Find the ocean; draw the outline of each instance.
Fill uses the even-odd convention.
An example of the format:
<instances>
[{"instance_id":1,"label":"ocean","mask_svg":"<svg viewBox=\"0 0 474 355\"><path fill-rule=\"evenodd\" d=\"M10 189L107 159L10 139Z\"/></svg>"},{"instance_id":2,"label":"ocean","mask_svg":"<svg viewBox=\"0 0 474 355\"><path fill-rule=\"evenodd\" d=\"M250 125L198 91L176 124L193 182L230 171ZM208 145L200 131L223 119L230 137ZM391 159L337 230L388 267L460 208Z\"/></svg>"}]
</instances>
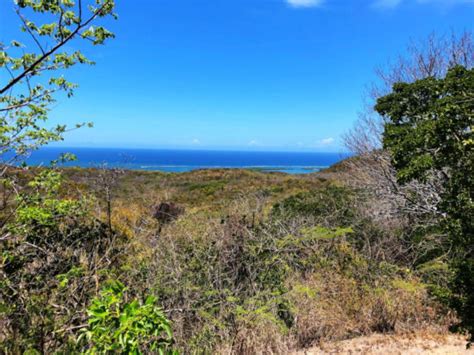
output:
<instances>
[{"instance_id":1,"label":"ocean","mask_svg":"<svg viewBox=\"0 0 474 355\"><path fill-rule=\"evenodd\" d=\"M221 168L237 168L254 169L268 172L277 171L292 174L301 174L319 171L349 156L348 154L311 152L271 152L237 151L193 150L132 149L106 148L79 148L45 147L31 154L27 161L28 165L37 166L46 166L63 152L72 153L77 156L77 160L65 164L65 166L88 167L96 167L104 165L111 168L116 167L128 169L170 172L185 172L198 169Z\"/></svg>"}]
</instances>

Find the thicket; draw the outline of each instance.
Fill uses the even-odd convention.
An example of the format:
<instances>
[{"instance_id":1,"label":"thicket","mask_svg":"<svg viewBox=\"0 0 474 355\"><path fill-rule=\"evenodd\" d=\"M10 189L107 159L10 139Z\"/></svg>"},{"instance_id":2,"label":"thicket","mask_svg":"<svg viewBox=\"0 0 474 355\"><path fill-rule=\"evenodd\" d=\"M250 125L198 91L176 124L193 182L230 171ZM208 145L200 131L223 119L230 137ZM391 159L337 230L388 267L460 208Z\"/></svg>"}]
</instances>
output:
<instances>
[{"instance_id":1,"label":"thicket","mask_svg":"<svg viewBox=\"0 0 474 355\"><path fill-rule=\"evenodd\" d=\"M378 332L409 331L431 327L441 329L450 319L447 309L429 297L428 285L422 282L416 271L399 264L365 254L361 235L351 227L371 222L358 220L356 209L345 203L358 195L346 188L331 186L290 197L274 205L269 216L258 216L255 223L248 218L254 211L241 207L238 213L210 224L205 232L194 232L194 219L181 220L158 238L147 277L165 309L169 309L177 343L186 353L199 349L209 351L230 351L234 353L273 352L282 354L293 348L309 346L319 342Z\"/></svg>"},{"instance_id":2,"label":"thicket","mask_svg":"<svg viewBox=\"0 0 474 355\"><path fill-rule=\"evenodd\" d=\"M90 188L82 179L80 185L62 178L57 170L41 169L39 176L33 175L25 190L26 203L17 210L15 222L10 224L15 237L3 240L2 289L2 350L13 353L33 350L41 352L68 351L101 352L106 350L147 352L159 345L164 350L251 353L261 351L281 353L320 342L379 332L409 332L427 328L442 332L452 319L448 309L430 296L430 282L423 282L424 273L413 268L402 258L387 252L387 245L396 246L395 239L408 231L386 231L363 216L364 193L326 182L287 197L279 187L289 184L283 175L273 175L274 192L267 192L265 173L250 173L249 178L259 182L246 188L261 188L236 200L226 209L213 205L219 212L210 212L206 206L185 213L162 227L159 233L159 221L153 219L153 202L138 213L121 219L115 218L144 205L147 193L142 194L143 202L125 207L118 199L112 202L112 231L108 226L106 214L99 219L100 204L108 204L86 193L97 189L95 177L89 176ZM120 183L129 184L127 176L115 187L120 190ZM436 274L431 280L443 280ZM147 333L145 328L158 333Z\"/></svg>"}]
</instances>

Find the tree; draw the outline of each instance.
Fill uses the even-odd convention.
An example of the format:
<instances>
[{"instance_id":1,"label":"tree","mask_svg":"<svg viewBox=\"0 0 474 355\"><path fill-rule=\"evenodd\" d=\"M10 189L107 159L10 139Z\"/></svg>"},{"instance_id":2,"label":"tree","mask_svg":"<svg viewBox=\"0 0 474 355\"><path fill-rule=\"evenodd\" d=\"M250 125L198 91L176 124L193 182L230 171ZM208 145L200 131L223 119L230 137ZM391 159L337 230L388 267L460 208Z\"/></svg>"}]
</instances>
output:
<instances>
[{"instance_id":1,"label":"tree","mask_svg":"<svg viewBox=\"0 0 474 355\"><path fill-rule=\"evenodd\" d=\"M474 40L472 31L465 31L459 34L453 33L449 36L445 36L434 33L419 41L412 41L407 47L404 54L399 56L396 60L384 66L380 66L375 69L376 81L370 84L364 96L365 105L355 125L344 137L344 143L349 150L361 156L382 148L383 144L384 120L373 108L378 98L391 92L393 85L400 82L412 83L418 80L430 77L443 78L449 69L457 65L461 65L468 69L474 67Z\"/></svg>"},{"instance_id":2,"label":"tree","mask_svg":"<svg viewBox=\"0 0 474 355\"><path fill-rule=\"evenodd\" d=\"M102 44L114 35L104 27L96 24L99 19L116 16L113 12L115 4L113 0L15 0L14 10L21 24L21 29L25 34L24 42L14 38L9 44L0 43L0 70L4 71L9 80L0 84L0 181L3 197L0 219L0 236L5 233L4 228L18 207L15 203L9 203L18 193L12 174L6 176L12 165L23 163L30 152L53 141L60 141L69 128L60 124L52 128L47 127L46 123L51 105L55 102L55 95L62 92L71 97L77 85L67 81L63 75L64 71L77 64L94 64L79 51L70 52L64 49L76 41L90 42L94 45ZM83 127L86 123L78 123L75 128Z\"/></svg>"},{"instance_id":3,"label":"tree","mask_svg":"<svg viewBox=\"0 0 474 355\"><path fill-rule=\"evenodd\" d=\"M433 242L428 244L424 243L413 245L413 263L423 262L424 255L431 254L434 243L438 243L437 249L445 248L437 226L438 221L442 216L437 206L441 201L444 189L444 176L439 170L432 170L423 181L413 179L402 184L398 184L397 172L391 161L390 152L383 148L384 117L374 110L377 99L390 93L394 84L398 82L412 83L429 77L444 78L448 70L457 65L461 65L468 69L474 68L474 40L472 31L465 31L458 34L445 35L433 34L418 41L412 41L397 59L376 69L376 81L370 85L364 96L364 106L353 128L344 137L345 146L358 156L346 162L348 173L342 175L347 185L368 191L372 201L365 213L387 231L404 230L406 234L416 235L421 231L428 231L432 234ZM426 250L426 246L431 250Z\"/></svg>"},{"instance_id":4,"label":"tree","mask_svg":"<svg viewBox=\"0 0 474 355\"><path fill-rule=\"evenodd\" d=\"M21 162L28 153L49 142L63 140L63 134L69 129L63 124L49 129L43 124L48 118L48 113L51 105L55 100L54 95L63 91L68 97L72 96L76 85L66 80L61 72L77 64L94 64L80 51L69 52L65 50L67 44L79 40L90 42L94 45L102 44L114 35L104 27L96 25L97 20L111 16L116 17L114 13L114 0L15 0L15 11L22 25L21 29L27 36L24 42L16 39L7 44L0 42L0 69L4 70L10 79L0 85L0 164L3 164L0 173L0 179L4 176L10 164ZM84 126L78 123L77 127Z\"/></svg>"},{"instance_id":5,"label":"tree","mask_svg":"<svg viewBox=\"0 0 474 355\"><path fill-rule=\"evenodd\" d=\"M46 123L51 105L55 102L55 95L62 92L71 97L77 85L66 80L63 75L64 71L77 64L94 64L79 51L70 52L64 49L76 41L90 42L94 45L102 44L114 35L104 27L96 24L98 20L117 16L113 13L115 0L15 0L14 10L21 24L21 30L25 35L24 42L14 38L9 44L0 43L0 68L6 75L0 76L10 78L5 82L0 84L0 185L3 199L0 211L0 240L6 239L4 235L7 222L15 216L15 210L20 207L15 199L19 192L15 182L15 174L6 175L13 165L22 163L30 152L53 141L62 140L64 134L69 128L61 124L49 129ZM83 123L75 126L82 127Z\"/></svg>"},{"instance_id":6,"label":"tree","mask_svg":"<svg viewBox=\"0 0 474 355\"><path fill-rule=\"evenodd\" d=\"M377 99L390 93L393 85L399 82L411 83L418 80L430 77L443 78L449 69L459 64L469 69L474 67L474 42L473 33L468 30L459 34L453 33L449 36L444 36L433 33L419 41L412 41L407 47L404 54L386 65L377 67L375 71L376 81L370 84L364 95L364 106L353 128L343 138L346 149L364 158L360 161L353 161L351 167L353 171L351 180L359 181L365 185L370 184L378 194L379 199L398 201L397 206L405 204L407 195L406 191L395 185L396 181L393 168L390 164L390 158L383 149L384 119L374 109ZM412 190L425 190L421 192L438 195L437 181L431 181L432 186L412 186ZM433 196L431 207L437 203L437 196ZM423 201L422 205L426 207L429 201ZM383 196L383 191L387 191L388 196Z\"/></svg>"},{"instance_id":7,"label":"tree","mask_svg":"<svg viewBox=\"0 0 474 355\"><path fill-rule=\"evenodd\" d=\"M445 78L430 77L410 83L396 83L391 93L378 99L375 109L386 121L383 137L384 148L390 152L398 181L402 184L412 181L425 182L434 172L443 176L443 193L437 207L444 217L439 221L447 234L451 245L451 265L456 273L453 285L453 303L461 318L461 326L469 331L474 340L474 114L474 69L467 69L461 66L457 66L448 70Z\"/></svg>"},{"instance_id":8,"label":"tree","mask_svg":"<svg viewBox=\"0 0 474 355\"><path fill-rule=\"evenodd\" d=\"M56 348L68 353L73 331L79 327L90 295L94 293L101 271L111 267L117 253L116 234L104 239L106 233L102 223L88 215L87 198L74 198L61 192L61 175L56 169L43 169L38 173L12 169L13 165L22 163L30 152L50 142L62 140L64 134L69 128L64 125L48 128L47 121L50 108L60 93L72 97L76 85L66 80L62 73L76 64L94 64L79 51L69 52L73 42L88 42L98 46L114 35L96 22L114 16L114 0L15 0L14 8L25 36L24 40L14 39L8 43L0 43L0 78L9 78L4 82L0 82L0 187L2 194L0 213L0 249L2 257L0 261L0 352L12 353L35 352L51 352Z\"/></svg>"}]
</instances>

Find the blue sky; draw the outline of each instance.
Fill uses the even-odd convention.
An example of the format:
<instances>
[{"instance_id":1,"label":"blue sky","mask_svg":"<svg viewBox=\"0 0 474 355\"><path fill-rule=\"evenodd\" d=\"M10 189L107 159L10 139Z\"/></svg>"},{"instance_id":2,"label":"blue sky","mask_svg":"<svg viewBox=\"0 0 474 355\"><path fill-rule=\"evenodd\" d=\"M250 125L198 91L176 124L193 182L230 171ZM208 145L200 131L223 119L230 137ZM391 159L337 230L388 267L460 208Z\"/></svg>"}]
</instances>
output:
<instances>
[{"instance_id":1,"label":"blue sky","mask_svg":"<svg viewBox=\"0 0 474 355\"><path fill-rule=\"evenodd\" d=\"M97 62L97 66L74 68L67 76L81 86L70 100L61 99L51 114L53 122L94 121L95 128L72 131L63 144L67 146L222 149L343 151L339 137L352 126L362 105L362 96L365 86L374 80L374 68L401 53L410 39L421 39L433 31L440 33L474 28L474 0L169 0L117 0L119 20L107 24L118 36L105 46L90 48L81 47ZM18 36L18 22L10 0L2 0L0 6L0 41L6 42Z\"/></svg>"}]
</instances>

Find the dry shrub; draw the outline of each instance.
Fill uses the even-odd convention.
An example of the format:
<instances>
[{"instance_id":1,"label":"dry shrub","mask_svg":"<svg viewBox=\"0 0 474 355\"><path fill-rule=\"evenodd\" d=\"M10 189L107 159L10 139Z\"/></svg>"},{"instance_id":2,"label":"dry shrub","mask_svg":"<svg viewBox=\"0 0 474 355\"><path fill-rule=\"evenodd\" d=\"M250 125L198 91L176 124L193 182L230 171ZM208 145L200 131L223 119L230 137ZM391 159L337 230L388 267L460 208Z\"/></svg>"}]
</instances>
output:
<instances>
[{"instance_id":1,"label":"dry shrub","mask_svg":"<svg viewBox=\"0 0 474 355\"><path fill-rule=\"evenodd\" d=\"M136 203L127 203L124 201L119 200L114 203L112 211L112 218L111 218L113 229L132 239L145 232L158 228L156 221L152 217L149 207L145 205Z\"/></svg>"},{"instance_id":2,"label":"dry shrub","mask_svg":"<svg viewBox=\"0 0 474 355\"><path fill-rule=\"evenodd\" d=\"M281 354L288 353L291 348L291 342L288 336L288 331L284 323L274 315L276 312L269 309L250 308L246 310L239 310L237 320L237 329L229 345L219 351L219 353L238 354Z\"/></svg>"},{"instance_id":3,"label":"dry shrub","mask_svg":"<svg viewBox=\"0 0 474 355\"><path fill-rule=\"evenodd\" d=\"M291 289L290 298L296 310L296 325L294 331L297 347L308 347L321 342L345 339L356 336L368 335L374 333L409 333L422 330L430 330L438 332L446 332L452 319L451 315L429 296L424 285L414 278L409 277L403 278L386 279L384 283L379 285L361 282L332 271L327 271L313 274L308 278L294 283Z\"/></svg>"},{"instance_id":4,"label":"dry shrub","mask_svg":"<svg viewBox=\"0 0 474 355\"><path fill-rule=\"evenodd\" d=\"M255 354L288 353L291 349L305 347L321 342L380 332L408 332L429 327L444 329L448 318L445 311L432 301L425 287L418 282L412 271L408 271L410 247L397 225L382 229L363 209L371 206L363 191L337 186L309 177L294 178L248 172L205 171L167 177L166 188L174 188L172 194L163 189L132 199L121 197L113 201L113 227L129 236L130 254L123 259L128 269L126 282L137 294L154 293L171 319L177 347L185 353L210 353ZM175 201L186 209L184 214L164 225L160 233L153 217L153 205L162 200ZM151 176L130 173L123 178L146 178L155 186ZM353 233L335 233L338 227L352 227ZM307 184L314 187L309 193ZM225 184L216 183L222 178Z\"/></svg>"},{"instance_id":5,"label":"dry shrub","mask_svg":"<svg viewBox=\"0 0 474 355\"><path fill-rule=\"evenodd\" d=\"M300 348L308 347L315 343L323 340L338 339L346 337L353 332L357 332L355 326L353 317L348 317L348 307L342 303L347 303L348 298L352 298L353 286L349 280L340 278L339 275L322 275L314 274L305 280L301 280L292 286L290 294L290 298L296 310L296 325L294 329L297 347ZM356 302L355 298L351 302Z\"/></svg>"},{"instance_id":6,"label":"dry shrub","mask_svg":"<svg viewBox=\"0 0 474 355\"><path fill-rule=\"evenodd\" d=\"M201 214L187 215L168 225L156 239L153 260L148 279L155 281L153 288L173 322L174 331L178 346L186 352L196 351L247 354L285 353L291 348L308 346L316 342L344 338L376 332L405 332L443 323L436 316L443 313L431 299L425 289L410 272L393 265L368 258L357 249L352 237L348 237L349 229L314 227L314 219L295 217L289 222L274 218L266 219L257 201L247 201L239 206L229 206L234 213L218 219L207 219ZM324 211L331 213L337 205L332 200ZM253 213L258 214L258 218L252 219Z\"/></svg>"}]
</instances>

